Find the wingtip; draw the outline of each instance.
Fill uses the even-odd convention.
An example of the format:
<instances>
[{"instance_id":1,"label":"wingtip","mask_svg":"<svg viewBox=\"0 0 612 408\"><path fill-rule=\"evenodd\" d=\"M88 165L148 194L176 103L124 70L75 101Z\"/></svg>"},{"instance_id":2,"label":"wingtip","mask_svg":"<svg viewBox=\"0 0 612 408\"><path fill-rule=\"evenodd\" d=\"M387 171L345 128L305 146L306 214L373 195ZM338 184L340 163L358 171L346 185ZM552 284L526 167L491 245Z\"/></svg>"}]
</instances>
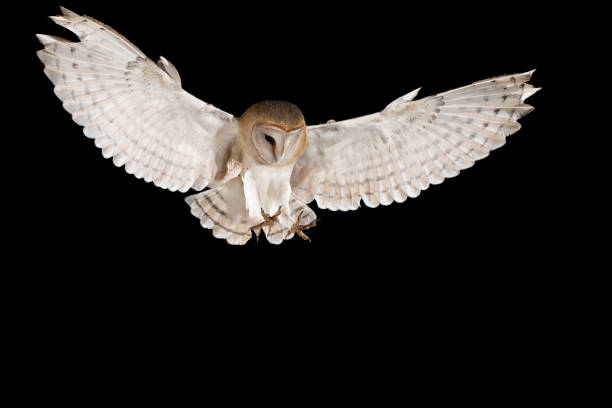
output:
<instances>
[{"instance_id":1,"label":"wingtip","mask_svg":"<svg viewBox=\"0 0 612 408\"><path fill-rule=\"evenodd\" d=\"M37 51L36 50L36 54L39 59L44 63L43 58L44 58L43 56L45 52L46 54L46 50L45 49L41 49Z\"/></svg>"},{"instance_id":2,"label":"wingtip","mask_svg":"<svg viewBox=\"0 0 612 408\"><path fill-rule=\"evenodd\" d=\"M44 34L35 34L37 38L45 47L51 44L59 42L64 43L69 43L71 42L62 38L50 35Z\"/></svg>"},{"instance_id":3,"label":"wingtip","mask_svg":"<svg viewBox=\"0 0 612 408\"><path fill-rule=\"evenodd\" d=\"M74 16L78 16L78 14L62 6L59 6L60 10L64 16L69 16L67 17Z\"/></svg>"},{"instance_id":4,"label":"wingtip","mask_svg":"<svg viewBox=\"0 0 612 408\"><path fill-rule=\"evenodd\" d=\"M69 24L69 21L65 16L61 15L59 16L49 16L50 19L55 23L62 26Z\"/></svg>"},{"instance_id":5,"label":"wingtip","mask_svg":"<svg viewBox=\"0 0 612 408\"><path fill-rule=\"evenodd\" d=\"M525 75L528 77L528 81L532 76L533 74L536 70L536 69L532 69L532 70L525 72L524 75Z\"/></svg>"},{"instance_id":6,"label":"wingtip","mask_svg":"<svg viewBox=\"0 0 612 408\"><path fill-rule=\"evenodd\" d=\"M523 93L521 97L521 101L523 101L530 97L542 89L543 88L539 87L538 88L528 85L527 84L524 88Z\"/></svg>"},{"instance_id":7,"label":"wingtip","mask_svg":"<svg viewBox=\"0 0 612 408\"><path fill-rule=\"evenodd\" d=\"M421 87L415 89L403 97L405 102L412 101L418 94L421 89Z\"/></svg>"}]
</instances>

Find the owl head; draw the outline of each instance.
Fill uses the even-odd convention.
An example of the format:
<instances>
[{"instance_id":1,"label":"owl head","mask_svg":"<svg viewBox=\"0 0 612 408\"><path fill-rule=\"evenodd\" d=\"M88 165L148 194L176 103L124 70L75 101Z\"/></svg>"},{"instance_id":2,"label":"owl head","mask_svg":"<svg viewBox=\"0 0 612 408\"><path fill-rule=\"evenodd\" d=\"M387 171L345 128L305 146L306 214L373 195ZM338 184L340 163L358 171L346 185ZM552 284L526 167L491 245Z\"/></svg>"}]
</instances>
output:
<instances>
[{"instance_id":1,"label":"owl head","mask_svg":"<svg viewBox=\"0 0 612 408\"><path fill-rule=\"evenodd\" d=\"M252 105L240 118L240 133L243 146L259 163L269 165L286 165L296 161L306 148L308 139L306 126L303 114L297 106L288 102L280 101L265 101Z\"/></svg>"}]
</instances>

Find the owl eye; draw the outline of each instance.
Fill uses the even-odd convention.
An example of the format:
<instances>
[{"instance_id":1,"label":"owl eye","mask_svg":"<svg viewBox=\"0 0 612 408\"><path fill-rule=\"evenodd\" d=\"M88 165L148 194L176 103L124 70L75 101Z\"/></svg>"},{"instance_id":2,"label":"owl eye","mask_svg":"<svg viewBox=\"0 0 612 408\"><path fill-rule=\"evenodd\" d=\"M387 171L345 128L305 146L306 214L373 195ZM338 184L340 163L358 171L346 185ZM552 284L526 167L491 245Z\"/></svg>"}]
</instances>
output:
<instances>
[{"instance_id":1,"label":"owl eye","mask_svg":"<svg viewBox=\"0 0 612 408\"><path fill-rule=\"evenodd\" d=\"M265 135L265 140L272 145L275 145L275 139L268 135Z\"/></svg>"}]
</instances>

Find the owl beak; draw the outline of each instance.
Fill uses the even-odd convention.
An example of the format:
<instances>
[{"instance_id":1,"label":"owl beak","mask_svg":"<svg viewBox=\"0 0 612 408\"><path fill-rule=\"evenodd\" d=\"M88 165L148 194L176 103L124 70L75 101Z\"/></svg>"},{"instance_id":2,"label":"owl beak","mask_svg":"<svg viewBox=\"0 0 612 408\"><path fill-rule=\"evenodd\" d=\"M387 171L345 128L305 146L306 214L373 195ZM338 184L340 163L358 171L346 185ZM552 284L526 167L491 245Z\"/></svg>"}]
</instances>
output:
<instances>
[{"instance_id":1,"label":"owl beak","mask_svg":"<svg viewBox=\"0 0 612 408\"><path fill-rule=\"evenodd\" d=\"M285 148L286 138L287 140L286 135L283 135L282 140L278 141L280 142L275 143L274 150L274 157L276 161L279 161L283 156Z\"/></svg>"},{"instance_id":2,"label":"owl beak","mask_svg":"<svg viewBox=\"0 0 612 408\"><path fill-rule=\"evenodd\" d=\"M300 129L292 131L283 135L283 142L282 144L283 154L286 150L290 155L295 148L297 143L302 139L300 135L304 132L304 128L300 128Z\"/></svg>"}]
</instances>

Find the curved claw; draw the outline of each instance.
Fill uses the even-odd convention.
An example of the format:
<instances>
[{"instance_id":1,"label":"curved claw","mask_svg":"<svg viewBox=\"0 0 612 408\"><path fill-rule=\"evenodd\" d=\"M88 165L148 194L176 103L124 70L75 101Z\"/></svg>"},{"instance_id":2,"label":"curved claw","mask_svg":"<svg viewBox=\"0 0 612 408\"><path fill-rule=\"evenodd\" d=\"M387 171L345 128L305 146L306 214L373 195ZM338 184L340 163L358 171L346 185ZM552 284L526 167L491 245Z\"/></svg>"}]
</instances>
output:
<instances>
[{"instance_id":1,"label":"curved claw","mask_svg":"<svg viewBox=\"0 0 612 408\"><path fill-rule=\"evenodd\" d=\"M304 225L300 225L303 213L302 211L298 216L296 221L292 227L288 231L286 237L287 237L293 233L295 233L299 236L304 240L311 242L310 238L302 231L304 231L316 226L316 219L312 222L308 224Z\"/></svg>"},{"instance_id":2,"label":"curved claw","mask_svg":"<svg viewBox=\"0 0 612 408\"><path fill-rule=\"evenodd\" d=\"M261 210L261 214L264 220L264 221L250 228L250 231L256 231L261 229L264 227L268 226L268 227L272 226L277 219L278 217L281 213L281 208L279 207L277 211L274 215L270 216L266 215L262 208Z\"/></svg>"}]
</instances>

